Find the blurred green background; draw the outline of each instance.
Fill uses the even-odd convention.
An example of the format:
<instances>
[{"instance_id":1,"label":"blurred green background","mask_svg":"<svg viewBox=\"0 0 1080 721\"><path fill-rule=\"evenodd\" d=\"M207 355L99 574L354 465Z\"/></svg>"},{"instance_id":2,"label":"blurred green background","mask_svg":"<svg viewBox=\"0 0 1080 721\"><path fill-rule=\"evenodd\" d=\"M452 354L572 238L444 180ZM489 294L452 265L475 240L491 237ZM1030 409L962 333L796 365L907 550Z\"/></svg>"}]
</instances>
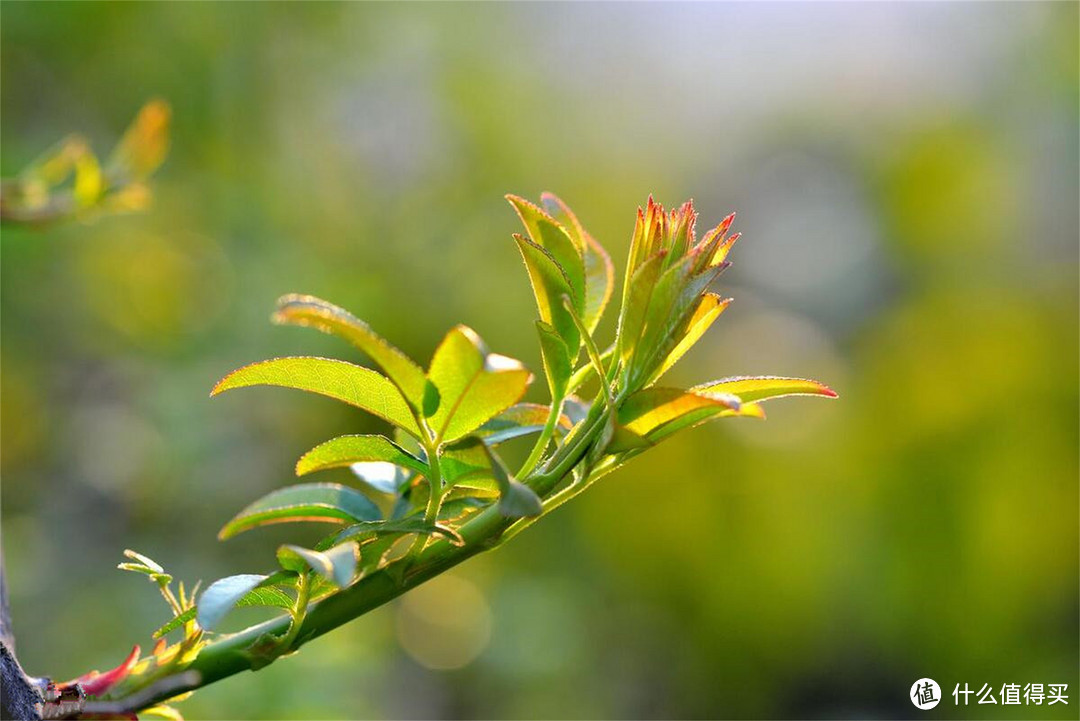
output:
<instances>
[{"instance_id":1,"label":"blurred green background","mask_svg":"<svg viewBox=\"0 0 1080 721\"><path fill-rule=\"evenodd\" d=\"M422 361L453 323L471 324L493 348L539 367L530 290L510 235L519 225L501 195L557 191L622 266L636 208L651 193L668 205L693 196L704 228L736 209L743 237L720 289L737 300L711 333L671 374L680 384L751 372L819 377L841 393L840 402L794 399L769 405L769 421L728 420L684 434L652 451L521 537L262 671L215 684L180 705L187 718L912 717L909 686L923 675L939 681L947 699L926 717L1076 717L1078 705L1078 80L1077 4L670 5L568 4L37 4L5 1L0 8L3 174L11 175L66 133L83 130L104 153L146 100L159 95L174 105L173 146L148 213L34 230L4 228L1 251L3 537L21 660L30 671L63 678L114 665L168 615L151 585L113 569L126 546L143 551L186 580L272 569L274 547L307 531L274 527L219 544L214 534L239 507L289 480L296 456L330 435L379 429L377 421L325 399L266 389L208 400L211 385L246 361L294 353L353 357L350 347L310 330L272 327L267 317L278 294L310 292L347 307ZM1069 706L954 706L955 684L1069 683ZM248 608L234 622L260 619Z\"/></svg>"}]
</instances>

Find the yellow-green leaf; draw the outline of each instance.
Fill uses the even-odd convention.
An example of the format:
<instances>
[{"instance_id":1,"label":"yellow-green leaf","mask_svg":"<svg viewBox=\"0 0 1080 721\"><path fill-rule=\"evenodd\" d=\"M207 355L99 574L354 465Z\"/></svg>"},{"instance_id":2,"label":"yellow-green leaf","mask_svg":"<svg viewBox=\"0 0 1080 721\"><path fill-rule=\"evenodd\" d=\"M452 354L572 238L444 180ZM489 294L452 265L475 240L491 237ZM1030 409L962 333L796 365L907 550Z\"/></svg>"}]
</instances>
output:
<instances>
[{"instance_id":1,"label":"yellow-green leaf","mask_svg":"<svg viewBox=\"0 0 1080 721\"><path fill-rule=\"evenodd\" d=\"M372 330L369 325L342 308L314 296L291 294L278 299L277 309L272 318L275 323L308 326L345 339L371 358L398 387L407 400L419 411L425 404L425 376L423 370L411 359Z\"/></svg>"},{"instance_id":2,"label":"yellow-green leaf","mask_svg":"<svg viewBox=\"0 0 1080 721\"><path fill-rule=\"evenodd\" d=\"M664 271L652 292L644 323L636 341L628 381L635 387L643 384L646 377L654 374L686 328L686 323L702 295L723 268L708 268L695 276L691 272L696 257L690 254Z\"/></svg>"},{"instance_id":3,"label":"yellow-green leaf","mask_svg":"<svg viewBox=\"0 0 1080 721\"><path fill-rule=\"evenodd\" d=\"M629 292L626 303L622 309L617 333L618 353L619 360L625 364L633 354L644 326L651 299L659 278L665 254L657 253L643 262L634 273L629 282Z\"/></svg>"},{"instance_id":4,"label":"yellow-green leaf","mask_svg":"<svg viewBox=\"0 0 1080 721\"><path fill-rule=\"evenodd\" d=\"M614 283L614 267L608 254L601 244L586 232L576 216L564 202L552 193L545 193L540 197L544 207L550 216L560 223L583 253L585 280L585 300L582 317L590 333L594 331L612 294Z\"/></svg>"},{"instance_id":5,"label":"yellow-green leaf","mask_svg":"<svg viewBox=\"0 0 1080 721\"><path fill-rule=\"evenodd\" d=\"M314 483L294 485L274 491L246 507L223 527L219 534L219 539L224 540L249 529L270 524L305 521L337 523L351 523L381 519L381 513L374 503L357 490L336 483Z\"/></svg>"},{"instance_id":6,"label":"yellow-green leaf","mask_svg":"<svg viewBox=\"0 0 1080 721\"><path fill-rule=\"evenodd\" d=\"M628 397L619 408L618 423L633 433L654 443L681 429L688 428L713 418L732 416L764 417L760 407L752 403L741 403L739 397L729 394L686 391L681 389L652 387L637 392Z\"/></svg>"},{"instance_id":7,"label":"yellow-green leaf","mask_svg":"<svg viewBox=\"0 0 1080 721\"><path fill-rule=\"evenodd\" d=\"M217 383L210 396L235 388L263 385L292 388L315 393L334 398L368 411L419 437L421 432L409 407L398 388L388 379L375 371L343 361L313 357L285 357L254 363L234 371Z\"/></svg>"},{"instance_id":8,"label":"yellow-green leaf","mask_svg":"<svg viewBox=\"0 0 1080 721\"><path fill-rule=\"evenodd\" d=\"M564 341L551 325L539 320L536 323L540 344L544 368L552 399L559 400L565 397L572 370L573 360L570 356L570 352Z\"/></svg>"},{"instance_id":9,"label":"yellow-green leaf","mask_svg":"<svg viewBox=\"0 0 1080 721\"><path fill-rule=\"evenodd\" d=\"M514 238L527 269L541 320L555 328L566 344L574 358L580 346L580 337L575 324L560 302L563 295L573 297L572 285L565 271L549 251L527 238L514 234Z\"/></svg>"},{"instance_id":10,"label":"yellow-green leaf","mask_svg":"<svg viewBox=\"0 0 1080 721\"><path fill-rule=\"evenodd\" d=\"M531 379L531 374L518 361L496 354L490 354L474 331L465 326L458 326L450 331L435 351L428 376L439 392L441 399L440 405L428 422L440 441L447 442L464 436L519 400Z\"/></svg>"},{"instance_id":11,"label":"yellow-green leaf","mask_svg":"<svg viewBox=\"0 0 1080 721\"><path fill-rule=\"evenodd\" d=\"M805 379L774 376L742 376L721 379L693 387L691 391L698 393L724 393L737 396L743 403L758 402L783 397L801 395L813 395L834 398L838 395L829 387L817 381Z\"/></svg>"},{"instance_id":12,"label":"yellow-green leaf","mask_svg":"<svg viewBox=\"0 0 1080 721\"><path fill-rule=\"evenodd\" d=\"M381 461L412 469L419 473L426 473L427 469L426 464L382 435L346 435L329 440L317 446L303 455L296 464L296 474L300 476L320 470L349 466L355 463Z\"/></svg>"},{"instance_id":13,"label":"yellow-green leaf","mask_svg":"<svg viewBox=\"0 0 1080 721\"><path fill-rule=\"evenodd\" d=\"M731 298L724 299L713 293L706 293L701 299L693 312L686 325L686 331L678 341L654 375L647 382L652 383L659 378L690 350L731 302Z\"/></svg>"},{"instance_id":14,"label":"yellow-green leaf","mask_svg":"<svg viewBox=\"0 0 1080 721\"><path fill-rule=\"evenodd\" d=\"M572 291L569 295L574 299L575 306L580 313L584 307L585 289L584 244L542 209L518 196L508 195L506 197L520 217L532 241L547 250L564 271L568 279Z\"/></svg>"}]
</instances>

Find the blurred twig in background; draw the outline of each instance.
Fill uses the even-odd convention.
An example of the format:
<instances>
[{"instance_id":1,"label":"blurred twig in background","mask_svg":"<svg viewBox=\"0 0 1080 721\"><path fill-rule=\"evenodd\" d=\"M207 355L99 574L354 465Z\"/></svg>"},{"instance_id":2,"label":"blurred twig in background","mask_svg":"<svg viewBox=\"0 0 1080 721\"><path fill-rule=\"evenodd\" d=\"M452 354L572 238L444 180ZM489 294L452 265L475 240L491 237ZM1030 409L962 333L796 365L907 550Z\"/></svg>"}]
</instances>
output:
<instances>
[{"instance_id":1,"label":"blurred twig in background","mask_svg":"<svg viewBox=\"0 0 1080 721\"><path fill-rule=\"evenodd\" d=\"M39 224L72 218L91 219L103 213L131 212L145 208L151 197L146 181L165 159L169 146L168 130L171 113L170 106L163 100L155 99L144 105L103 166L82 134L73 134L59 142L13 178L0 180L0 220L6 223Z\"/></svg>"}]
</instances>

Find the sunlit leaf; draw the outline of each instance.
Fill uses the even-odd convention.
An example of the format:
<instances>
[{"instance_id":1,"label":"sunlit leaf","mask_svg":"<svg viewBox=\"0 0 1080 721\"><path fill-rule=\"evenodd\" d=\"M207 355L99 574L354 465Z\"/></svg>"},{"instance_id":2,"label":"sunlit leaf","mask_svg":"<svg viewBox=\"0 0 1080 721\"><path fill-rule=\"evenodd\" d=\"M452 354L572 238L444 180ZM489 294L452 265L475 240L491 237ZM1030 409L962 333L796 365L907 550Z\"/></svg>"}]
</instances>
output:
<instances>
[{"instance_id":1,"label":"sunlit leaf","mask_svg":"<svg viewBox=\"0 0 1080 721\"><path fill-rule=\"evenodd\" d=\"M426 379L422 369L407 356L376 333L365 323L344 309L313 296L292 294L280 297L273 319L275 323L308 326L340 337L350 342L371 358L398 387L415 409L423 410L425 406L438 403L437 395L431 398L425 398Z\"/></svg>"},{"instance_id":2,"label":"sunlit leaf","mask_svg":"<svg viewBox=\"0 0 1080 721\"><path fill-rule=\"evenodd\" d=\"M813 395L834 398L838 395L830 388L816 381L804 379L773 376L741 376L721 379L693 387L692 391L702 393L725 393L735 395L743 402L755 402L796 395Z\"/></svg>"},{"instance_id":3,"label":"sunlit leaf","mask_svg":"<svg viewBox=\"0 0 1080 721\"><path fill-rule=\"evenodd\" d=\"M652 387L637 392L628 397L619 408L618 419L619 424L638 436L646 438L651 442L656 442L682 429L691 427L712 418L735 416L763 417L760 407L752 403L741 403L739 397L728 394L685 391L681 389Z\"/></svg>"},{"instance_id":4,"label":"sunlit leaf","mask_svg":"<svg viewBox=\"0 0 1080 721\"><path fill-rule=\"evenodd\" d=\"M669 268L662 274L653 291L643 327L636 342L629 381L635 385L659 367L683 334L686 325L707 288L723 270L722 266L708 268L696 275L691 275L691 269L696 257L691 254Z\"/></svg>"},{"instance_id":5,"label":"sunlit leaf","mask_svg":"<svg viewBox=\"0 0 1080 721\"><path fill-rule=\"evenodd\" d=\"M565 203L552 193L545 193L540 197L544 207L550 216L560 223L583 252L585 276L585 300L582 317L590 332L594 331L612 294L614 283L614 266L605 248L587 233L575 215Z\"/></svg>"},{"instance_id":6,"label":"sunlit leaf","mask_svg":"<svg viewBox=\"0 0 1080 721\"><path fill-rule=\"evenodd\" d=\"M373 370L342 361L315 357L285 357L254 363L234 371L220 380L211 392L213 396L230 389L262 385L285 387L316 393L348 403L378 416L419 437L421 432L408 405L398 389L390 380Z\"/></svg>"},{"instance_id":7,"label":"sunlit leaf","mask_svg":"<svg viewBox=\"0 0 1080 721\"><path fill-rule=\"evenodd\" d=\"M569 350L564 341L551 325L539 320L536 323L541 348L543 364L552 398L561 400L566 394L568 384L572 371L572 361Z\"/></svg>"},{"instance_id":8,"label":"sunlit leaf","mask_svg":"<svg viewBox=\"0 0 1080 721\"><path fill-rule=\"evenodd\" d=\"M381 435L346 435L329 440L317 446L303 455L296 464L296 474L300 476L320 470L343 467L362 462L386 462L412 469L420 473L425 473L427 469L426 464Z\"/></svg>"},{"instance_id":9,"label":"sunlit leaf","mask_svg":"<svg viewBox=\"0 0 1080 721\"><path fill-rule=\"evenodd\" d=\"M197 613L196 618L200 627L207 630L213 630L227 614L239 601L243 597L266 580L267 575L243 574L220 579L210 585L200 596L197 603Z\"/></svg>"},{"instance_id":10,"label":"sunlit leaf","mask_svg":"<svg viewBox=\"0 0 1080 721\"><path fill-rule=\"evenodd\" d=\"M639 337L643 329L652 294L659 278L665 254L659 253L646 260L636 271L630 281L630 293L627 301L622 309L618 330L618 346L619 360L625 365L633 354Z\"/></svg>"},{"instance_id":11,"label":"sunlit leaf","mask_svg":"<svg viewBox=\"0 0 1080 721\"><path fill-rule=\"evenodd\" d=\"M276 523L306 521L340 523L379 520L381 515L376 505L357 490L333 483L316 483L295 485L274 491L247 507L225 525L219 533L219 539L223 540L255 527Z\"/></svg>"},{"instance_id":12,"label":"sunlit leaf","mask_svg":"<svg viewBox=\"0 0 1080 721\"><path fill-rule=\"evenodd\" d=\"M294 600L285 592L276 586L263 586L252 589L236 603L236 607L254 606L284 608L291 608L294 604Z\"/></svg>"},{"instance_id":13,"label":"sunlit leaf","mask_svg":"<svg viewBox=\"0 0 1080 721\"><path fill-rule=\"evenodd\" d=\"M659 378L690 350L731 302L731 298L723 299L714 293L706 293L701 299L687 322L685 334L680 338L655 374L647 382L652 382Z\"/></svg>"},{"instance_id":14,"label":"sunlit leaf","mask_svg":"<svg viewBox=\"0 0 1080 721\"><path fill-rule=\"evenodd\" d=\"M580 347L580 337L575 324L562 306L560 298L565 295L573 297L572 285L564 270L547 249L520 235L513 235L525 263L536 300L540 319L553 327L562 338L573 357Z\"/></svg>"},{"instance_id":15,"label":"sunlit leaf","mask_svg":"<svg viewBox=\"0 0 1080 721\"><path fill-rule=\"evenodd\" d=\"M429 425L441 441L452 441L472 431L519 400L531 379L531 374L518 361L488 352L475 332L464 326L458 326L450 331L436 350L432 360L429 377L439 390L441 401L438 411L429 419Z\"/></svg>"},{"instance_id":16,"label":"sunlit leaf","mask_svg":"<svg viewBox=\"0 0 1080 721\"><path fill-rule=\"evenodd\" d=\"M506 197L520 217L528 233L528 237L536 244L544 248L564 271L572 291L568 294L573 299L575 307L580 312L584 310L585 288L584 245L579 238L574 236L539 207L517 196L507 195Z\"/></svg>"}]
</instances>

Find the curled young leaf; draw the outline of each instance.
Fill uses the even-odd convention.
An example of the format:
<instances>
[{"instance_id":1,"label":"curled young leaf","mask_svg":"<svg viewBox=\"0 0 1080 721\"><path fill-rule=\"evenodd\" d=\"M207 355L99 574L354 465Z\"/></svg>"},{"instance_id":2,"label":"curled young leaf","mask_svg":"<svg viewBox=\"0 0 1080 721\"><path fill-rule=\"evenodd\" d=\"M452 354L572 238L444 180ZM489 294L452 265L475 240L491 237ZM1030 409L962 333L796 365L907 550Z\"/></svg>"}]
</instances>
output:
<instances>
[{"instance_id":1,"label":"curled young leaf","mask_svg":"<svg viewBox=\"0 0 1080 721\"><path fill-rule=\"evenodd\" d=\"M380 417L418 437L421 433L412 412L398 388L386 377L373 370L343 361L314 357L285 357L254 363L235 370L218 382L211 392L211 397L235 388L264 385L298 389L330 397L360 408Z\"/></svg>"},{"instance_id":2,"label":"curled young leaf","mask_svg":"<svg viewBox=\"0 0 1080 721\"><path fill-rule=\"evenodd\" d=\"M300 573L306 572L309 568L319 574L329 582L340 588L348 586L354 578L359 557L359 545L353 541L345 541L325 551L318 551L287 544L280 547L277 553L278 560L283 569Z\"/></svg>"},{"instance_id":3,"label":"curled young leaf","mask_svg":"<svg viewBox=\"0 0 1080 721\"><path fill-rule=\"evenodd\" d=\"M130 549L126 549L123 553L124 556L136 562L134 563L121 563L118 567L124 570L128 570L145 573L149 575L156 574L165 574L164 570L162 566L148 557Z\"/></svg>"}]
</instances>

